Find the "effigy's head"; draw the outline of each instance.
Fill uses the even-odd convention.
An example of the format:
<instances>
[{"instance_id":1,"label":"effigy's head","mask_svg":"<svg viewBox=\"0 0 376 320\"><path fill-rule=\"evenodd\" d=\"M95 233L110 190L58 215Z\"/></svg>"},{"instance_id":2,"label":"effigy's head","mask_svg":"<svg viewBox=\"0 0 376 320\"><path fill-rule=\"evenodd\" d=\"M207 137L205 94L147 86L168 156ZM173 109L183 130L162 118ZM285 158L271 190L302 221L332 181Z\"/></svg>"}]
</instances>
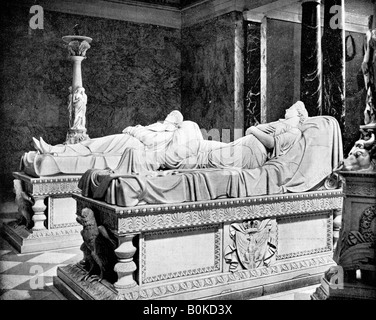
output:
<instances>
[{"instance_id":1,"label":"effigy's head","mask_svg":"<svg viewBox=\"0 0 376 320\"><path fill-rule=\"evenodd\" d=\"M176 127L180 127L183 121L183 116L180 111L176 110L170 112L165 119L165 123L169 124L173 124Z\"/></svg>"},{"instance_id":2,"label":"effigy's head","mask_svg":"<svg viewBox=\"0 0 376 320\"><path fill-rule=\"evenodd\" d=\"M298 101L291 106L291 107L286 110L285 117L287 119L291 117L298 116L300 119L299 124L301 125L307 120L309 116L307 111L305 107L305 105L302 101Z\"/></svg>"}]
</instances>

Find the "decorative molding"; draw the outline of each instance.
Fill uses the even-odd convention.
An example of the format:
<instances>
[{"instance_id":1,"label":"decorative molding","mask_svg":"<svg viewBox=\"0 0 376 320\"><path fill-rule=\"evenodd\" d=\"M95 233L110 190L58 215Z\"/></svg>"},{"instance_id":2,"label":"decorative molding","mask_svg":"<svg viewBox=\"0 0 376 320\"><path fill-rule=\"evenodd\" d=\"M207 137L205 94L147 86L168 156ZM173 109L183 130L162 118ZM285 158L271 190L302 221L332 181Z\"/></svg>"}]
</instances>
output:
<instances>
[{"instance_id":1,"label":"decorative molding","mask_svg":"<svg viewBox=\"0 0 376 320\"><path fill-rule=\"evenodd\" d=\"M37 3L46 10L71 14L118 20L139 23L156 25L170 28L179 29L191 26L196 24L234 11L245 12L245 19L249 21L260 22L264 16L274 19L298 23L301 23L301 15L296 12L289 12L285 9L299 2L298 0L257 1L249 0L205 0L197 2L180 9L172 5L162 5L155 3L148 3L140 1L104 0L61 0L57 1L41 0ZM364 33L368 30L367 25L367 17L346 12L346 30L360 33ZM30 8L36 2L33 0L8 0L6 2L12 5Z\"/></svg>"},{"instance_id":2,"label":"decorative molding","mask_svg":"<svg viewBox=\"0 0 376 320\"><path fill-rule=\"evenodd\" d=\"M177 211L155 214L145 214L143 210L134 211L135 216L126 217L118 216L118 232L122 233L144 231L198 225L249 219L256 219L270 217L275 217L305 213L319 212L337 209L341 209L343 201L342 197L335 197L331 198L321 198L279 202L252 204L257 201L244 201L250 205L234 206L235 201L223 201L223 207L216 206L214 203L209 203L197 205L199 210L185 211L181 211L180 206L170 208ZM162 208L158 207L157 212L162 211ZM207 207L218 207L211 209ZM196 205L191 207L195 209Z\"/></svg>"},{"instance_id":3,"label":"decorative molding","mask_svg":"<svg viewBox=\"0 0 376 320\"><path fill-rule=\"evenodd\" d=\"M294 12L285 11L283 9L279 10L275 10L267 12L251 11L244 11L243 14L244 20L249 21L261 23L264 18L278 20L295 23L301 24L301 14ZM365 34L368 29L367 22L367 17L360 16L347 13L346 12L345 31L354 32L358 33ZM324 21L322 17L322 26L324 25Z\"/></svg>"},{"instance_id":4,"label":"decorative molding","mask_svg":"<svg viewBox=\"0 0 376 320\"><path fill-rule=\"evenodd\" d=\"M278 223L282 221L288 221L292 222L301 220L305 220L314 216L321 216L327 218L327 232L326 245L325 247L302 251L290 253L288 254L278 255L278 249L277 253L276 260L280 260L293 258L301 256L309 255L326 252L329 252L333 250L333 217L331 212L322 212L303 214L282 217L277 220ZM276 232L278 233L278 227ZM278 248L278 243L276 247ZM278 234L277 238L278 240Z\"/></svg>"},{"instance_id":5,"label":"decorative molding","mask_svg":"<svg viewBox=\"0 0 376 320\"><path fill-rule=\"evenodd\" d=\"M375 205L367 208L363 211L360 219L359 226L359 231L363 236L366 242L368 242L375 243L376 239L376 235L372 229L372 223L376 218L376 207Z\"/></svg>"},{"instance_id":6,"label":"decorative molding","mask_svg":"<svg viewBox=\"0 0 376 320\"><path fill-rule=\"evenodd\" d=\"M329 209L342 209L342 199L344 195L342 188L334 190L329 190L311 191L303 193L290 193L269 195L255 196L243 198L229 198L217 200L213 200L192 202L187 202L183 204L154 204L142 205L131 207L124 207L108 204L106 202L96 200L77 194L73 194L72 197L78 201L83 202L86 206L91 205L109 213L114 213L121 216L125 215L144 214L155 214L163 212L167 213L170 212L176 213L178 211L207 209L212 208L238 207L246 205L275 204L286 203L300 201L308 200L307 205L315 203L314 207L320 204L334 206Z\"/></svg>"},{"instance_id":7,"label":"decorative molding","mask_svg":"<svg viewBox=\"0 0 376 320\"><path fill-rule=\"evenodd\" d=\"M172 28L179 29L181 28L181 13L179 9L171 6L164 6L142 2L132 1L123 2L117 1L110 1L98 0L94 1L90 0L61 0L57 1L45 0L39 0L38 4L46 10L71 14L102 18L119 20L137 23L149 24ZM18 0L10 2L13 5L30 7L36 4L34 0Z\"/></svg>"},{"instance_id":8,"label":"decorative molding","mask_svg":"<svg viewBox=\"0 0 376 320\"><path fill-rule=\"evenodd\" d=\"M363 184L361 185L350 182L349 181L346 185L346 195L349 196L354 196L371 197L375 197L376 195L376 187L375 185L370 183L368 184Z\"/></svg>"},{"instance_id":9,"label":"decorative molding","mask_svg":"<svg viewBox=\"0 0 376 320\"><path fill-rule=\"evenodd\" d=\"M222 241L220 225L212 225L208 226L192 227L176 229L159 231L147 232L143 234L143 238L141 241L141 262L140 260L141 268L141 280L142 284L171 279L200 274L208 273L216 271L220 271L221 265L221 249ZM152 238L164 235L177 234L175 235L183 234L187 232L195 231L199 231L201 230L209 230L214 231L214 253L213 251L214 259L214 264L210 266L195 269L191 269L180 271L162 274L156 276L148 277L146 276L147 272L146 267L146 242Z\"/></svg>"},{"instance_id":10,"label":"decorative molding","mask_svg":"<svg viewBox=\"0 0 376 320\"><path fill-rule=\"evenodd\" d=\"M81 191L78 187L78 183L82 176L61 175L54 177L44 177L38 178L32 177L22 172L13 172L13 176L17 179L24 181L26 191L32 196L38 196L47 195L45 196L53 195L68 194L77 193L81 193Z\"/></svg>"},{"instance_id":11,"label":"decorative molding","mask_svg":"<svg viewBox=\"0 0 376 320\"><path fill-rule=\"evenodd\" d=\"M66 229L58 229L34 231L26 238L28 239L37 239L51 237L62 236L75 234L79 234L83 227L79 226L77 227Z\"/></svg>"},{"instance_id":12,"label":"decorative molding","mask_svg":"<svg viewBox=\"0 0 376 320\"><path fill-rule=\"evenodd\" d=\"M184 281L167 284L146 288L140 288L124 293L120 292L116 300L127 300L150 299L154 299L173 294L181 293L185 293L192 291L235 283L241 283L248 280L256 279L298 270L302 270L334 263L333 262L330 256L322 256L298 261L285 263L272 266L249 270L241 270L233 273L229 272L198 279L188 279Z\"/></svg>"},{"instance_id":13,"label":"decorative molding","mask_svg":"<svg viewBox=\"0 0 376 320\"><path fill-rule=\"evenodd\" d=\"M28 193L29 193L33 196L44 195L48 196L53 195L58 195L76 193L80 193L81 191L78 187L78 181L70 182L57 182L52 182L44 183L28 184L26 185L26 189Z\"/></svg>"}]
</instances>

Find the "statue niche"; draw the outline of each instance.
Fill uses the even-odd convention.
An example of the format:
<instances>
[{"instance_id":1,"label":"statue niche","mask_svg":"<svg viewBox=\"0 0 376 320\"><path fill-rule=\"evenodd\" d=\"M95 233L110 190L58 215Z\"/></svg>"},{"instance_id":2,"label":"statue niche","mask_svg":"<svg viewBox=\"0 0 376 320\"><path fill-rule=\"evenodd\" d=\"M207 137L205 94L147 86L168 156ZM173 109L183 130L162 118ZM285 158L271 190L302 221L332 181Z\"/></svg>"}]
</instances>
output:
<instances>
[{"instance_id":1,"label":"statue niche","mask_svg":"<svg viewBox=\"0 0 376 320\"><path fill-rule=\"evenodd\" d=\"M233 242L226 248L225 255L225 260L230 266L230 271L234 272L239 269L254 269L260 267L272 265L275 261L277 224L275 219L266 219L262 220L246 220L240 223L233 223L230 227L230 237Z\"/></svg>"}]
</instances>

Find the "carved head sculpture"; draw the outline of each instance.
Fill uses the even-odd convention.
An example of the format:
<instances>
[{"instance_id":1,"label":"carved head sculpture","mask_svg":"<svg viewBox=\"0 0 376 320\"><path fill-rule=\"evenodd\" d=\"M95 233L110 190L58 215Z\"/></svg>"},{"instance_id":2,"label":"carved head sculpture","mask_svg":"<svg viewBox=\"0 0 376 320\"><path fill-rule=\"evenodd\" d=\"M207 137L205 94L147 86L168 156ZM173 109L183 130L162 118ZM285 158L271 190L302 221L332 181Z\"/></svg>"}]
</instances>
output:
<instances>
[{"instance_id":1,"label":"carved head sculpture","mask_svg":"<svg viewBox=\"0 0 376 320\"><path fill-rule=\"evenodd\" d=\"M286 119L297 116L300 118L299 123L301 125L309 118L308 113L303 102L301 101L297 101L297 102L290 107L291 108L286 109L285 117Z\"/></svg>"},{"instance_id":2,"label":"carved head sculpture","mask_svg":"<svg viewBox=\"0 0 376 320\"><path fill-rule=\"evenodd\" d=\"M374 164L371 158L370 152L366 149L357 147L354 147L347 158L344 160L342 169L340 170L349 171L373 171L374 169Z\"/></svg>"},{"instance_id":3,"label":"carved head sculpture","mask_svg":"<svg viewBox=\"0 0 376 320\"><path fill-rule=\"evenodd\" d=\"M348 171L374 171L376 168L374 157L376 149L375 140L375 136L372 132L370 139L366 140L360 140L356 142L354 146L351 150L348 156L343 162L341 170Z\"/></svg>"},{"instance_id":4,"label":"carved head sculpture","mask_svg":"<svg viewBox=\"0 0 376 320\"><path fill-rule=\"evenodd\" d=\"M179 127L180 127L183 121L183 115L177 110L173 110L175 111L170 112L167 116L164 121L165 124L171 124L178 128Z\"/></svg>"},{"instance_id":5,"label":"carved head sculpture","mask_svg":"<svg viewBox=\"0 0 376 320\"><path fill-rule=\"evenodd\" d=\"M86 98L87 98L85 93L85 89L82 87L77 87L74 92L73 100L75 103L79 101L81 101L86 102Z\"/></svg>"},{"instance_id":6,"label":"carved head sculpture","mask_svg":"<svg viewBox=\"0 0 376 320\"><path fill-rule=\"evenodd\" d=\"M85 227L86 226L96 226L96 222L95 218L94 213L91 209L87 208L83 208L80 214L80 215L77 216L76 219L77 222Z\"/></svg>"}]
</instances>

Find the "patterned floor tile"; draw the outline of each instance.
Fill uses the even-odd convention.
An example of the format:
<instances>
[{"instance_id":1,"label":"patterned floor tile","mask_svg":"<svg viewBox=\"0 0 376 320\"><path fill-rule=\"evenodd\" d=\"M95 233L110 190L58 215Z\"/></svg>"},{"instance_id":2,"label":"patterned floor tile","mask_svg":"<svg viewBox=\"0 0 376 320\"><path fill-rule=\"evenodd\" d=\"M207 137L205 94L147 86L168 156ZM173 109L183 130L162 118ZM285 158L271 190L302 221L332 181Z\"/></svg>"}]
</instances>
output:
<instances>
[{"instance_id":1,"label":"patterned floor tile","mask_svg":"<svg viewBox=\"0 0 376 320\"><path fill-rule=\"evenodd\" d=\"M41 254L40 254L28 260L27 261L27 262L32 263L46 263L57 264L61 264L75 256L74 254L70 254L58 252L46 252Z\"/></svg>"},{"instance_id":2,"label":"patterned floor tile","mask_svg":"<svg viewBox=\"0 0 376 320\"><path fill-rule=\"evenodd\" d=\"M0 236L0 249L3 250L15 251L13 247L6 241L2 238Z\"/></svg>"},{"instance_id":3,"label":"patterned floor tile","mask_svg":"<svg viewBox=\"0 0 376 320\"><path fill-rule=\"evenodd\" d=\"M55 294L54 293L50 293L50 294L43 298L42 300L63 300Z\"/></svg>"},{"instance_id":4,"label":"patterned floor tile","mask_svg":"<svg viewBox=\"0 0 376 320\"><path fill-rule=\"evenodd\" d=\"M0 300L42 300L47 297L51 295L51 292L47 290L45 291L38 291L18 290L11 290L4 293L4 294L0 296Z\"/></svg>"},{"instance_id":5,"label":"patterned floor tile","mask_svg":"<svg viewBox=\"0 0 376 320\"><path fill-rule=\"evenodd\" d=\"M40 263L20 262L13 262L18 264L8 269L2 273L7 274L28 275L32 276L46 272L52 268L54 268L55 264ZM6 261L3 263L8 263L12 261ZM0 261L0 265L1 267L1 263Z\"/></svg>"},{"instance_id":6,"label":"patterned floor tile","mask_svg":"<svg viewBox=\"0 0 376 320\"><path fill-rule=\"evenodd\" d=\"M0 274L0 288L4 290L8 290L13 289L26 282L28 283L32 277L33 276L19 275L8 275Z\"/></svg>"},{"instance_id":7,"label":"patterned floor tile","mask_svg":"<svg viewBox=\"0 0 376 320\"><path fill-rule=\"evenodd\" d=\"M18 265L22 263L21 262L5 261L0 261L0 273L3 273L8 270L13 268Z\"/></svg>"},{"instance_id":8,"label":"patterned floor tile","mask_svg":"<svg viewBox=\"0 0 376 320\"><path fill-rule=\"evenodd\" d=\"M10 250L0 250L0 257L13 251Z\"/></svg>"},{"instance_id":9,"label":"patterned floor tile","mask_svg":"<svg viewBox=\"0 0 376 320\"><path fill-rule=\"evenodd\" d=\"M49 285L48 288L59 300L67 300L65 296L55 287L53 285Z\"/></svg>"},{"instance_id":10,"label":"patterned floor tile","mask_svg":"<svg viewBox=\"0 0 376 320\"><path fill-rule=\"evenodd\" d=\"M54 265L53 267L48 270L47 270L41 274L43 275L41 276L50 277L56 276L57 270L58 267L63 265Z\"/></svg>"},{"instance_id":11,"label":"patterned floor tile","mask_svg":"<svg viewBox=\"0 0 376 320\"><path fill-rule=\"evenodd\" d=\"M25 262L41 254L39 253L32 253L20 254L12 252L10 252L0 257L0 260L5 261L12 261L21 262Z\"/></svg>"}]
</instances>

